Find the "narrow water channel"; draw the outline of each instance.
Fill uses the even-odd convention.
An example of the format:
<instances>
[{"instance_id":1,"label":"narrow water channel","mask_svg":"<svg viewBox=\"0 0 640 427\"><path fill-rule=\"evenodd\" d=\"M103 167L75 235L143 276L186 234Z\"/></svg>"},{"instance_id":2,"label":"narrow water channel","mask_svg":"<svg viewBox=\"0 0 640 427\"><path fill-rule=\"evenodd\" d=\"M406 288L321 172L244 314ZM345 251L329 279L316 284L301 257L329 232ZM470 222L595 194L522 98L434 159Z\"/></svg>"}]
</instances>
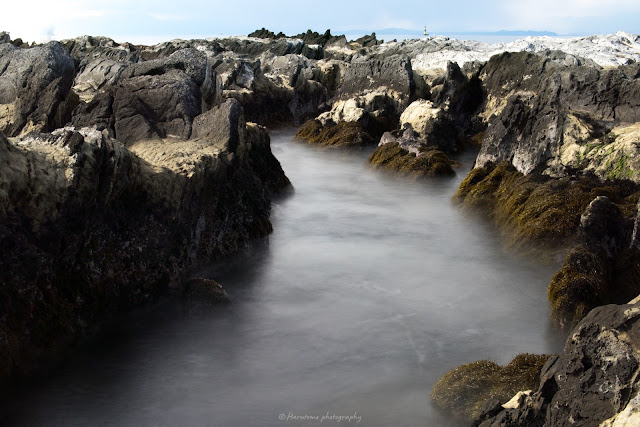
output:
<instances>
[{"instance_id":1,"label":"narrow water channel","mask_svg":"<svg viewBox=\"0 0 640 427\"><path fill-rule=\"evenodd\" d=\"M274 234L235 259L206 268L201 273L223 283L233 302L225 306L200 307L169 300L132 312L77 352L70 361L39 384L19 393L4 411L11 423L42 426L86 425L117 426L186 425L235 426L326 425L403 426L452 426L457 424L434 409L428 399L432 384L448 369L481 358L505 364L520 352L559 352L561 343L548 326L549 307L544 293L557 265L540 265L505 252L494 228L482 220L465 216L451 202L451 197L473 162L472 153L462 157L457 178L414 182L370 169L365 162L373 148L353 151L327 150L291 140L295 129L272 132L272 148L295 188L295 194L273 204Z\"/></svg>"}]
</instances>

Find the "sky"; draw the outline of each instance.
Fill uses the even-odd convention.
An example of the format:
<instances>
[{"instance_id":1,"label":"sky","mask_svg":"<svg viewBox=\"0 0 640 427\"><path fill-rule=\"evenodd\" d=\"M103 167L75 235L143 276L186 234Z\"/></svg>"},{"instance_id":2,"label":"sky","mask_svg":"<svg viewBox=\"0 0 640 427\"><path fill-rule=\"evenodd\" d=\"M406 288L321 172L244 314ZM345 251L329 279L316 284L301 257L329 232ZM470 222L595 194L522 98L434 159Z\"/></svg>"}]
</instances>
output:
<instances>
[{"instance_id":1,"label":"sky","mask_svg":"<svg viewBox=\"0 0 640 427\"><path fill-rule=\"evenodd\" d=\"M249 0L231 1L167 0L89 0L85 1L63 0L36 0L23 3L12 1L4 5L0 18L0 31L8 31L13 39L20 37L25 41L41 42L85 35L101 35L113 38L119 42L129 41L135 43L156 42L178 38L209 37L224 35L244 35L262 27L292 35L311 29L320 32L331 29L333 34L351 30L373 31L388 28L404 28L420 31L426 26L430 34L462 32L512 30L550 31L565 35L605 34L623 31L640 34L640 1L636 0L492 0L460 0L456 1L428 0L415 1L399 0L390 1L372 0L363 1L325 0L314 2L283 0L279 1Z\"/></svg>"}]
</instances>

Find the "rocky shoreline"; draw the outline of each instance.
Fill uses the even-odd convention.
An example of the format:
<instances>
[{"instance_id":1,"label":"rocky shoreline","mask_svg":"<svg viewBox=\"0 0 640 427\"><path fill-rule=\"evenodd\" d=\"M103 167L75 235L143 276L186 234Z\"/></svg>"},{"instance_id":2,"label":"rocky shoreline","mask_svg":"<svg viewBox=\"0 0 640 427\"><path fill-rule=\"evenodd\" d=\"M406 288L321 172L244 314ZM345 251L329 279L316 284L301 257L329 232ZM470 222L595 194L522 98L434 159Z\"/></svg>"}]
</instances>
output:
<instances>
[{"instance_id":1,"label":"rocky shoreline","mask_svg":"<svg viewBox=\"0 0 640 427\"><path fill-rule=\"evenodd\" d=\"M464 413L478 425L555 425L567 415L547 408L563 408L586 423L617 425L637 407L637 372L640 358L633 346L636 304L617 306L640 294L640 256L638 240L640 84L640 37L623 33L600 37L608 47L594 50L589 37L560 52L533 41L523 52L514 44L491 48L440 38L382 43L373 35L349 42L345 37L311 32L289 37L262 29L247 37L166 42L155 46L139 46L91 36L32 46L0 36L0 263L3 285L0 291L0 379L27 376L107 315L140 304L180 285L195 265L232 254L250 240L270 233L270 196L291 186L271 151L265 125L303 123L297 138L329 146L378 146L369 161L375 167L416 177L455 175L455 155L465 149L480 149L474 169L467 175L454 199L466 210L489 216L504 234L509 247L566 259L548 288L553 318L558 327L573 328L563 354L547 360L525 355L505 368L482 362L471 365L462 384L454 369L434 389L434 402L453 411L464 397L476 409ZM218 284L196 281L184 288L219 301L226 298ZM488 394L468 391L494 387L507 380L509 392L533 390L480 403ZM571 398L588 389L604 408L589 413ZM625 386L608 387L621 361L624 355ZM577 354L590 355L573 371ZM595 366L602 366L604 374L595 375ZM476 366L489 375L474 375Z\"/></svg>"}]
</instances>

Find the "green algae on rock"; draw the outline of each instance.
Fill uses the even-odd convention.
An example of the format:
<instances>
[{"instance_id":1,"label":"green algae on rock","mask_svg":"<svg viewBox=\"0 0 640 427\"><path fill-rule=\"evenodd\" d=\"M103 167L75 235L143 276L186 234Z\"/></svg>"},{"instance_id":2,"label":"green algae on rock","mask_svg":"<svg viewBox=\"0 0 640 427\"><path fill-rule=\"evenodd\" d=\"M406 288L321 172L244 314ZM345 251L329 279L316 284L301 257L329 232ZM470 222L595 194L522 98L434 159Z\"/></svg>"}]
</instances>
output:
<instances>
[{"instance_id":1,"label":"green algae on rock","mask_svg":"<svg viewBox=\"0 0 640 427\"><path fill-rule=\"evenodd\" d=\"M525 354L518 354L507 366L501 366L489 360L478 361L463 365L453 369L442 376L433 387L431 397L434 403L440 408L459 418L470 421L479 416L485 402L496 399L502 404L508 402L514 394L520 391L535 389L540 379L540 370L552 355Z\"/></svg>"}]
</instances>

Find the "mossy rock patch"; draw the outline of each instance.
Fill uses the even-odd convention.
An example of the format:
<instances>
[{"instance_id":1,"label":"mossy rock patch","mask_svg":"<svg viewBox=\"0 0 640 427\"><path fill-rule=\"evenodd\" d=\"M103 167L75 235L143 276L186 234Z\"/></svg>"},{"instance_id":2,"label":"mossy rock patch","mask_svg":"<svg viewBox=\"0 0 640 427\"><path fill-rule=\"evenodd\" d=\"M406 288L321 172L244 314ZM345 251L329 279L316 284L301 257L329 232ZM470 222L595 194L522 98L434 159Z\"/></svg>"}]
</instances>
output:
<instances>
[{"instance_id":1,"label":"mossy rock patch","mask_svg":"<svg viewBox=\"0 0 640 427\"><path fill-rule=\"evenodd\" d=\"M404 149L396 142L391 142L380 146L370 157L369 162L376 168L381 168L386 170L403 174L409 175L415 178L423 177L442 176L450 176L455 175L452 162L443 151L435 149L426 149L417 154L408 151Z\"/></svg>"},{"instance_id":2,"label":"mossy rock patch","mask_svg":"<svg viewBox=\"0 0 640 427\"><path fill-rule=\"evenodd\" d=\"M539 176L525 175L519 172L508 162L501 162L496 165L473 169L461 183L454 199L460 202L466 211L479 211L489 216L503 232L507 247L527 252L534 250L551 254L567 250L573 242L582 214L591 201L598 196L603 195L609 197L627 217L635 216L637 199L640 195L640 186L627 180L603 181L591 175L574 178L553 179Z\"/></svg>"},{"instance_id":3,"label":"mossy rock patch","mask_svg":"<svg viewBox=\"0 0 640 427\"><path fill-rule=\"evenodd\" d=\"M306 122L301 126L296 134L296 138L309 142L329 146L360 146L370 144L374 142L373 138L363 127L359 122L340 122L337 124L328 124L324 127L320 121L314 119Z\"/></svg>"}]
</instances>

